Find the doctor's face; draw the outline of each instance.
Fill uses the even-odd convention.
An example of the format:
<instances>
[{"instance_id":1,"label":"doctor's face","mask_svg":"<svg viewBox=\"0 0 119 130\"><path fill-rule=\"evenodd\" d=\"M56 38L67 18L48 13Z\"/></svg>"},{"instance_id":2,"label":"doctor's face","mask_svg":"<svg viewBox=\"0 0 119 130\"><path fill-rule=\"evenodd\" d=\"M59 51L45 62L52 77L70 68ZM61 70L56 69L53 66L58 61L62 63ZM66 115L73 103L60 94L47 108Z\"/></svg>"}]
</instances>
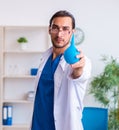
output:
<instances>
[{"instance_id":1,"label":"doctor's face","mask_svg":"<svg viewBox=\"0 0 119 130\"><path fill-rule=\"evenodd\" d=\"M58 48L65 49L68 47L72 33L74 30L72 28L72 20L71 18L66 16L67 17L58 17L54 18L52 22L51 27L49 27L49 33L51 37L51 40L54 48Z\"/></svg>"}]
</instances>

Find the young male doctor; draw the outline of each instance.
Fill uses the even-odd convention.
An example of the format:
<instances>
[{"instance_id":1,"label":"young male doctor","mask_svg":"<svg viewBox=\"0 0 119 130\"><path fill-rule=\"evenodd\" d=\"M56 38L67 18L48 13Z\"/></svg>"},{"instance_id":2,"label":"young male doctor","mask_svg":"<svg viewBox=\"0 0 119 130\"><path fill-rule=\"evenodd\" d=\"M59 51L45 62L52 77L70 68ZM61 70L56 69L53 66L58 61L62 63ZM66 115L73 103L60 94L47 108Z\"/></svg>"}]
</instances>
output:
<instances>
[{"instance_id":1,"label":"young male doctor","mask_svg":"<svg viewBox=\"0 0 119 130\"><path fill-rule=\"evenodd\" d=\"M89 59L85 56L81 50L79 50L80 53L76 55L76 58L80 59L75 63L71 64L67 63L65 59L64 58L64 54L65 50L69 47L70 43L70 40L75 30L75 20L73 15L69 12L65 10L61 10L57 12L51 17L49 24L49 32L51 39L52 43L52 47L47 50L42 56L40 60L41 60L37 76L36 91L34 103L34 106L32 119L31 130L83 130L82 122L81 121L82 117L83 105L83 100L85 93L87 84L90 77L91 71L91 64Z\"/></svg>"}]
</instances>

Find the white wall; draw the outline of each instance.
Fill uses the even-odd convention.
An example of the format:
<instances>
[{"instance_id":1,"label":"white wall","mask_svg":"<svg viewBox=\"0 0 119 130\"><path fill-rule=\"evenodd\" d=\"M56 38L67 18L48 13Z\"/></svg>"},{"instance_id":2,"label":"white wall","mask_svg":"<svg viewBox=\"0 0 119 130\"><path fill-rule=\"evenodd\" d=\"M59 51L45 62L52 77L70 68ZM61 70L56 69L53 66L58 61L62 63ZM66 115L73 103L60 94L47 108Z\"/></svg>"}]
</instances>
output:
<instances>
[{"instance_id":1,"label":"white wall","mask_svg":"<svg viewBox=\"0 0 119 130\"><path fill-rule=\"evenodd\" d=\"M101 55L105 54L110 56L111 55L115 57L119 57L119 50L118 52L119 44L119 0L69 0L62 0L58 1L54 0L51 1L45 0L0 0L0 25L47 25L49 24L49 20L53 13L58 10L61 9L66 9L72 12L74 15L76 19L76 23L78 27L82 28L85 33L85 40L81 46L80 46L89 58L91 59L92 63L92 77L98 74L102 71L104 65L103 64L101 60L100 62ZM91 106L92 105L97 105L97 104L93 99L92 101L92 97L87 94L85 98L85 105Z\"/></svg>"}]
</instances>

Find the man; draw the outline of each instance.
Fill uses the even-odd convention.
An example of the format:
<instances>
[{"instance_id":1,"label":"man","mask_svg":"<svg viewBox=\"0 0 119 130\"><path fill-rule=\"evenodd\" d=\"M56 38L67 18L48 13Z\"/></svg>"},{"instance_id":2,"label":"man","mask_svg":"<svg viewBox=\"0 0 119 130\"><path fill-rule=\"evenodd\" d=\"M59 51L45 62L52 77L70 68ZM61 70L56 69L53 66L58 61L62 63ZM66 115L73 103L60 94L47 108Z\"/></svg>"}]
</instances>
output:
<instances>
[{"instance_id":1,"label":"man","mask_svg":"<svg viewBox=\"0 0 119 130\"><path fill-rule=\"evenodd\" d=\"M81 119L82 117L83 103L83 99L85 92L87 83L90 76L91 70L91 65L89 59L85 56L84 55L80 49L80 54L75 57L80 58L80 60L79 61L73 64L68 64L65 60L63 54L70 44L70 40L75 30L75 20L72 14L64 10L63 12L62 10L55 13L50 20L49 27L49 33L51 37L52 44L53 46L45 52L42 56L37 77L36 92L36 94L34 104L34 108L32 121L31 130L83 130Z\"/></svg>"}]
</instances>

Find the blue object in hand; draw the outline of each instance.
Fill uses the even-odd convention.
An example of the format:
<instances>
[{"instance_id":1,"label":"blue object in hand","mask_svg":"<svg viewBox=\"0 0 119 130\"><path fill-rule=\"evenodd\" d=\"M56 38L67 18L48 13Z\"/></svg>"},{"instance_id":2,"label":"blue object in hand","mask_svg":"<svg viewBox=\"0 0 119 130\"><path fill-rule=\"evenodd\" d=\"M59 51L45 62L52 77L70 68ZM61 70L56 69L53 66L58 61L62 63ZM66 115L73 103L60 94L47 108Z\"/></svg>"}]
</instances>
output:
<instances>
[{"instance_id":1,"label":"blue object in hand","mask_svg":"<svg viewBox=\"0 0 119 130\"><path fill-rule=\"evenodd\" d=\"M80 53L75 46L74 34L73 33L70 46L66 49L64 53L64 57L67 63L72 64L73 64L79 61L81 59L76 57L79 53L80 55Z\"/></svg>"}]
</instances>

